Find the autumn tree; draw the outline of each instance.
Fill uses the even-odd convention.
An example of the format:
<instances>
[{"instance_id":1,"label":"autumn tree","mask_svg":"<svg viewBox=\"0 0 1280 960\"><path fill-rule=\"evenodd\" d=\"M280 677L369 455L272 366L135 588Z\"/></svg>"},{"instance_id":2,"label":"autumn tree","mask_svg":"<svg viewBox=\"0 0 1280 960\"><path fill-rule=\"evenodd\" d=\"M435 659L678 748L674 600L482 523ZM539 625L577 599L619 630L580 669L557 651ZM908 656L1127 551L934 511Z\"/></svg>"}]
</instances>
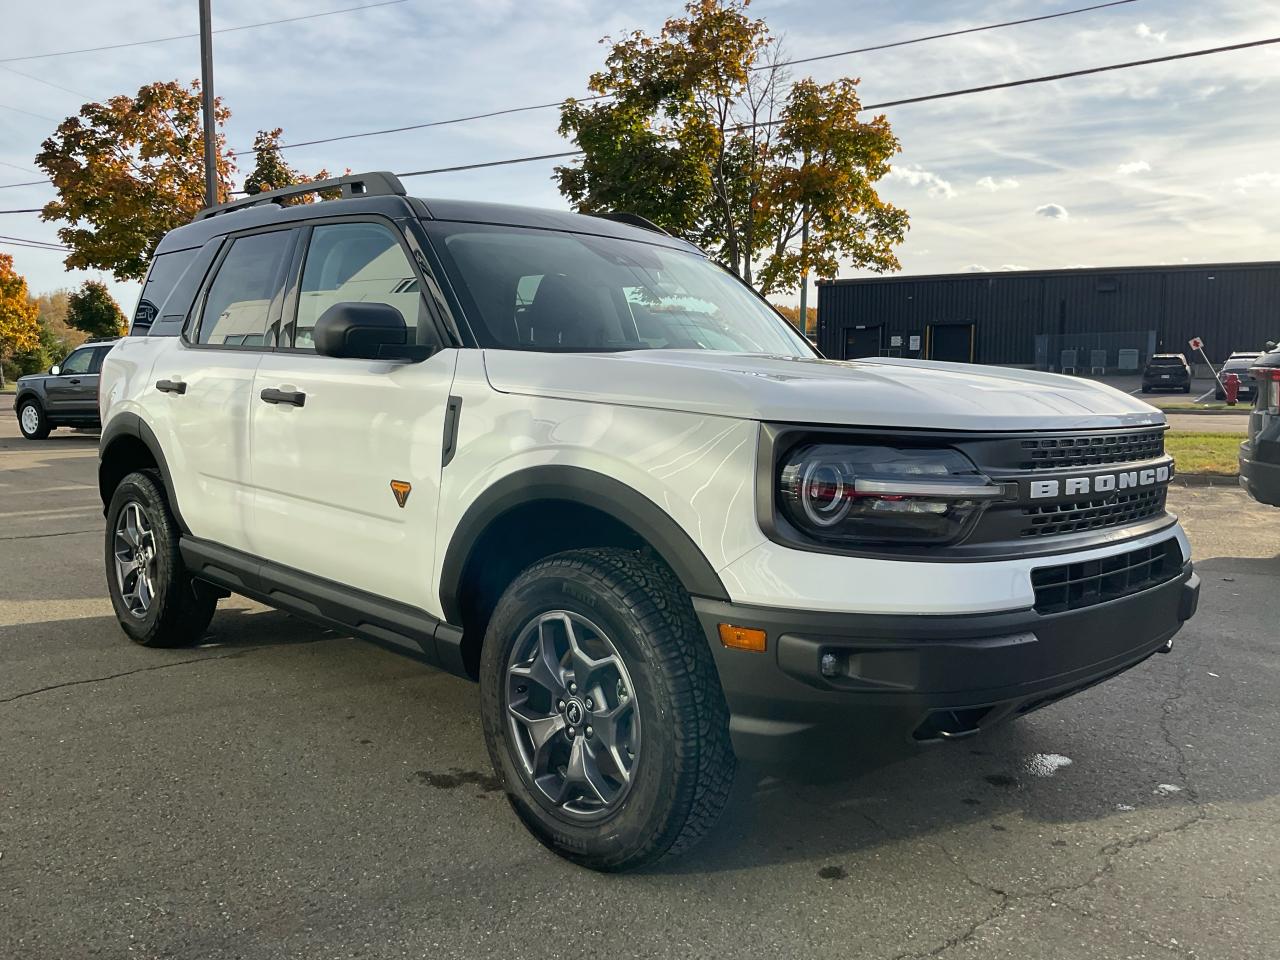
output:
<instances>
[{"instance_id":1,"label":"autumn tree","mask_svg":"<svg viewBox=\"0 0 1280 960\"><path fill-rule=\"evenodd\" d=\"M67 324L86 333L90 337L100 338L122 336L127 332L127 321L123 312L102 282L90 280L84 282L80 289L71 294L68 299Z\"/></svg>"},{"instance_id":2,"label":"autumn tree","mask_svg":"<svg viewBox=\"0 0 1280 960\"><path fill-rule=\"evenodd\" d=\"M59 239L72 249L64 264L69 268L110 270L119 280L142 279L153 251L167 231L188 222L205 204L201 95L198 81L188 86L173 81L142 86L135 97L123 95L82 106L78 114L64 120L44 143L35 161L50 178L59 196L42 209L42 220L67 222L58 231ZM229 198L234 160L221 133L217 135L218 200ZM220 129L230 114L219 98L215 103L215 119Z\"/></svg>"},{"instance_id":3,"label":"autumn tree","mask_svg":"<svg viewBox=\"0 0 1280 960\"><path fill-rule=\"evenodd\" d=\"M255 167L245 180L244 186L247 193L253 194L295 185L320 181L329 179L329 171L322 169L314 175L304 174L291 167L281 158L279 140L282 134L281 127L268 131L258 131L254 139ZM318 194L300 194L279 199L280 205L294 205L314 202L318 198L333 199L340 195L339 191L322 191Z\"/></svg>"},{"instance_id":4,"label":"autumn tree","mask_svg":"<svg viewBox=\"0 0 1280 960\"><path fill-rule=\"evenodd\" d=\"M4 363L18 353L36 349L39 345L38 309L29 299L26 279L13 269L13 256L0 253L0 389L4 386Z\"/></svg>"},{"instance_id":5,"label":"autumn tree","mask_svg":"<svg viewBox=\"0 0 1280 960\"><path fill-rule=\"evenodd\" d=\"M704 247L728 267L766 292L794 289L808 272L833 277L841 261L879 271L900 267L893 250L908 230L907 214L879 198L874 185L888 172L899 145L884 115L862 121L856 78L820 84L808 79L791 84L778 43L762 20L748 17L749 0L690 0L684 17L669 19L656 37L636 31L611 44L604 68L589 79L593 102L569 100L562 106L560 130L585 151L580 163L555 169L560 190L581 213L628 210Z\"/></svg>"}]
</instances>

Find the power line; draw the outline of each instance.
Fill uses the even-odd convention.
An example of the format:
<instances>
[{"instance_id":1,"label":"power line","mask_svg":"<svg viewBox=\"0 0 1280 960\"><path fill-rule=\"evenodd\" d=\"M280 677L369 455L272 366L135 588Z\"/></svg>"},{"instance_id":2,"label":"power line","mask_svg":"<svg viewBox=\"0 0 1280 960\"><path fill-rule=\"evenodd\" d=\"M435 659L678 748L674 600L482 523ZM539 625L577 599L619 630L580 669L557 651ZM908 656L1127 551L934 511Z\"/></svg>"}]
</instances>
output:
<instances>
[{"instance_id":1,"label":"power line","mask_svg":"<svg viewBox=\"0 0 1280 960\"><path fill-rule=\"evenodd\" d=\"M199 33L192 33L151 39L125 42L94 47L29 55L0 58L0 64L111 50L199 37ZM331 16L407 2L407 0L381 0L364 5L237 26L215 29L213 33L228 33Z\"/></svg>"},{"instance_id":2,"label":"power line","mask_svg":"<svg viewBox=\"0 0 1280 960\"><path fill-rule=\"evenodd\" d=\"M0 108L12 111L36 118L56 123L61 122L57 119L5 104L0 104Z\"/></svg>"},{"instance_id":3,"label":"power line","mask_svg":"<svg viewBox=\"0 0 1280 960\"><path fill-rule=\"evenodd\" d=\"M0 210L0 214L17 214L38 213L42 212L43 208L24 208L20 209Z\"/></svg>"},{"instance_id":4,"label":"power line","mask_svg":"<svg viewBox=\"0 0 1280 960\"><path fill-rule=\"evenodd\" d=\"M88 99L92 99L91 95L80 92L43 79L34 75L17 70L11 67L0 64L0 68L10 73L23 77L27 79L76 96Z\"/></svg>"},{"instance_id":5,"label":"power line","mask_svg":"<svg viewBox=\"0 0 1280 960\"><path fill-rule=\"evenodd\" d=\"M4 241L16 244L32 246L45 247L58 250L69 251L70 247L62 244L11 236L0 235L0 241Z\"/></svg>"},{"instance_id":6,"label":"power line","mask_svg":"<svg viewBox=\"0 0 1280 960\"><path fill-rule=\"evenodd\" d=\"M1280 43L1280 37L1276 37L1157 57L1016 80L954 90L915 97L862 105L861 110L865 111L958 97L1002 89L1012 88L1101 73L1251 48ZM561 157L582 155L585 151L577 150L555 154L548 154L396 174L401 177L407 177L516 164ZM761 127L781 125L785 120L775 120L756 124Z\"/></svg>"},{"instance_id":7,"label":"power line","mask_svg":"<svg viewBox=\"0 0 1280 960\"><path fill-rule=\"evenodd\" d=\"M1001 22L848 50L754 67L753 70L770 69L787 65L893 48L938 39L1075 15L1100 9L1132 3L1138 0L1113 0L1109 2L1020 20ZM512 114L561 107L567 97L557 101L502 109L484 113L402 126L335 136L279 145L277 149L290 149L346 140L405 132L485 119ZM580 102L589 102L612 98L613 94L598 94L574 99ZM253 150L234 152L234 157L254 154Z\"/></svg>"},{"instance_id":8,"label":"power line","mask_svg":"<svg viewBox=\"0 0 1280 960\"><path fill-rule=\"evenodd\" d=\"M753 67L754 71L773 69L784 66L820 61L848 55L888 49L939 39L982 32L1007 27L1049 20L1131 3L1137 0L1112 0L1107 2L1060 12L951 31L900 41L813 56L782 61L775 64L766 64Z\"/></svg>"}]
</instances>

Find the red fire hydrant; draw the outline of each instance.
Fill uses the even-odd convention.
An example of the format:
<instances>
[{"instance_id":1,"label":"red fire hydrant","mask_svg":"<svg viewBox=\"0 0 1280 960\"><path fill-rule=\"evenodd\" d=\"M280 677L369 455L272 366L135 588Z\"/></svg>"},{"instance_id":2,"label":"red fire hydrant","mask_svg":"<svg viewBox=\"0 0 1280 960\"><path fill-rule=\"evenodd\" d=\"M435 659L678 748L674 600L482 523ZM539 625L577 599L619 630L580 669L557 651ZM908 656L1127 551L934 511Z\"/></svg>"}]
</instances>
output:
<instances>
[{"instance_id":1,"label":"red fire hydrant","mask_svg":"<svg viewBox=\"0 0 1280 960\"><path fill-rule=\"evenodd\" d=\"M1237 404L1240 386L1240 377L1235 373L1229 373L1225 375L1223 383L1226 402L1228 405L1233 406Z\"/></svg>"}]
</instances>

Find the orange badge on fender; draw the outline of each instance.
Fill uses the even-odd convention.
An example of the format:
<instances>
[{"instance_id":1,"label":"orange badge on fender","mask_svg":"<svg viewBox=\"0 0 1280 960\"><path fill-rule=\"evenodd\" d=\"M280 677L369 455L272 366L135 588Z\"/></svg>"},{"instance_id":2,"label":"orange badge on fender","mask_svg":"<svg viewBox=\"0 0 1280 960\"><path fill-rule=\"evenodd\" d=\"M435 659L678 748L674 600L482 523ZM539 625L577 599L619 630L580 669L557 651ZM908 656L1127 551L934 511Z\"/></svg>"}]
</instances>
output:
<instances>
[{"instance_id":1,"label":"orange badge on fender","mask_svg":"<svg viewBox=\"0 0 1280 960\"><path fill-rule=\"evenodd\" d=\"M410 483L405 481L391 480L390 486L399 507L404 508L412 488Z\"/></svg>"}]
</instances>

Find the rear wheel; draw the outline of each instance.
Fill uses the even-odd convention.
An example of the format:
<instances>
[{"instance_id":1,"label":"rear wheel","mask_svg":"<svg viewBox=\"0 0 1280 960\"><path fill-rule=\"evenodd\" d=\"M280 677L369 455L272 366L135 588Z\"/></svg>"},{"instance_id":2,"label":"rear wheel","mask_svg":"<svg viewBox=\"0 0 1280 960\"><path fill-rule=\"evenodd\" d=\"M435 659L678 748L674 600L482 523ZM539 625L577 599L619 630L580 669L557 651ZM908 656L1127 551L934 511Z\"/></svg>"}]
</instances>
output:
<instances>
[{"instance_id":1,"label":"rear wheel","mask_svg":"<svg viewBox=\"0 0 1280 960\"><path fill-rule=\"evenodd\" d=\"M189 576L180 556L177 527L160 484L151 471L127 474L114 491L107 513L105 560L109 592L120 626L129 637L141 645L155 647L176 647L192 644L201 638L214 612L217 599L213 589Z\"/></svg>"},{"instance_id":2,"label":"rear wheel","mask_svg":"<svg viewBox=\"0 0 1280 960\"><path fill-rule=\"evenodd\" d=\"M483 720L490 757L517 814L539 840L561 856L593 869L613 871L635 867L690 847L713 827L728 797L736 764L728 738L728 713L711 656L686 593L668 569L634 551L586 550L558 554L527 569L507 589L494 612L482 651L481 676Z\"/></svg>"},{"instance_id":3,"label":"rear wheel","mask_svg":"<svg viewBox=\"0 0 1280 960\"><path fill-rule=\"evenodd\" d=\"M35 440L45 439L49 434L51 427L41 405L34 399L27 399L21 406L18 412L19 429L26 439Z\"/></svg>"}]
</instances>

